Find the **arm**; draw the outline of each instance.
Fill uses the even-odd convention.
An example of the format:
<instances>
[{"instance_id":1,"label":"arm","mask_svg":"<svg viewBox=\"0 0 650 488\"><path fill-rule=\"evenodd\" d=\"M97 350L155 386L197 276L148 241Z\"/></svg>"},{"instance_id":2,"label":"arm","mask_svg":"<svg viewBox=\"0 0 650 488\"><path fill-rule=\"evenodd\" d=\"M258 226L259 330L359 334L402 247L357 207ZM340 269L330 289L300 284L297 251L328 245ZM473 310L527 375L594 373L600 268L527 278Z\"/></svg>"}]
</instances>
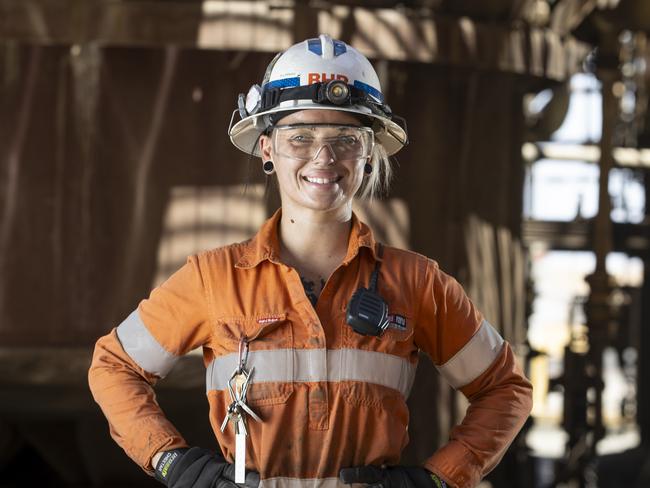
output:
<instances>
[{"instance_id":1,"label":"arm","mask_svg":"<svg viewBox=\"0 0 650 488\"><path fill-rule=\"evenodd\" d=\"M449 442L432 455L424 464L425 468L437 474L453 487L466 488L475 486L499 461L527 418L532 407L532 387L521 371L510 347L474 307L458 283L439 269L436 263L429 261L424 276L424 293L416 333L416 341L419 347L430 355L443 377L468 398L470 405L462 422L452 430Z\"/></svg>"},{"instance_id":2,"label":"arm","mask_svg":"<svg viewBox=\"0 0 650 488\"><path fill-rule=\"evenodd\" d=\"M210 336L210 322L207 294L196 257L191 257L185 265L161 286L153 291L148 299L141 302L139 306L120 326L98 340L89 372L89 383L93 396L109 422L111 436L135 462L148 472L152 471L152 457L159 452L187 446L186 442L165 416L156 400L153 388L158 379L164 377L174 365L179 356L204 343Z\"/></svg>"},{"instance_id":3,"label":"arm","mask_svg":"<svg viewBox=\"0 0 650 488\"><path fill-rule=\"evenodd\" d=\"M144 370L124 351L115 330L98 340L89 372L89 385L94 398L101 408L109 423L110 433L113 438L124 450L128 456L145 470L151 472L155 464L150 461L157 452L188 446L181 435L166 417L156 401L153 386L159 378L155 375Z\"/></svg>"}]
</instances>

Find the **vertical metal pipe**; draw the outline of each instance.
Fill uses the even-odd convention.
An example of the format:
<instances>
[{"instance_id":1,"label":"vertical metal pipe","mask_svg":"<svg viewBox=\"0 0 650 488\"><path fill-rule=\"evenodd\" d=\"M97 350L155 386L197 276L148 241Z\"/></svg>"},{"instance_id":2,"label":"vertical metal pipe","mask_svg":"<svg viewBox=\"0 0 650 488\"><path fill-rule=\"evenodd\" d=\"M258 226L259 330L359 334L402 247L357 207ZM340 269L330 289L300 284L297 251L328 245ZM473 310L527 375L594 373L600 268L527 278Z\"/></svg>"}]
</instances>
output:
<instances>
[{"instance_id":1,"label":"vertical metal pipe","mask_svg":"<svg viewBox=\"0 0 650 488\"><path fill-rule=\"evenodd\" d=\"M637 401L637 420L640 429L641 445L647 448L650 447L650 324L650 252L644 256L644 278L642 287L641 304L641 316L640 339L638 354ZM646 206L645 210L646 218L650 218L650 204L648 201L650 194L650 173L645 172L645 181Z\"/></svg>"},{"instance_id":2,"label":"vertical metal pipe","mask_svg":"<svg viewBox=\"0 0 650 488\"><path fill-rule=\"evenodd\" d=\"M593 400L590 404L590 421L593 437L590 443L590 457L594 459L596 443L605 436L602 411L602 395L604 387L602 371L602 362L603 350L607 345L613 320L610 299L612 288L611 278L606 271L606 259L612 248L611 202L608 188L609 184L609 174L613 166L613 144L614 126L617 119L617 101L613 91L613 86L618 76L618 70L615 62L618 42L614 37L607 46L611 54L599 68L597 74L602 84L602 130L600 143L599 208L594 223L593 233L596 264L594 273L586 278L591 290L586 305L586 311L589 341L589 350L587 360L587 374L592 377Z\"/></svg>"},{"instance_id":3,"label":"vertical metal pipe","mask_svg":"<svg viewBox=\"0 0 650 488\"><path fill-rule=\"evenodd\" d=\"M599 200L598 213L595 220L594 231L594 247L596 258L596 265L595 274L606 273L606 258L612 248L611 200L608 189L609 181L609 173L613 166L613 131L614 123L617 117L617 101L613 92L613 84L617 77L617 71L604 69L597 74L602 83L602 131L600 145L600 155Z\"/></svg>"}]
</instances>

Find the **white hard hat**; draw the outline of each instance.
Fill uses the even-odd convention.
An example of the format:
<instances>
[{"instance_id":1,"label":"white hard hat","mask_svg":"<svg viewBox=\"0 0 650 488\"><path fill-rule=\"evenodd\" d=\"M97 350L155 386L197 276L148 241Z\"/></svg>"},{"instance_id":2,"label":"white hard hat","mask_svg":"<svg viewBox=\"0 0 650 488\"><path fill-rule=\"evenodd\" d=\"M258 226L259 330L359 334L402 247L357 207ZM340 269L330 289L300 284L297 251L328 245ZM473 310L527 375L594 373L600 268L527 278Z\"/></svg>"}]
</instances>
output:
<instances>
[{"instance_id":1,"label":"white hard hat","mask_svg":"<svg viewBox=\"0 0 650 488\"><path fill-rule=\"evenodd\" d=\"M341 41L333 39L327 35L321 35L317 38L309 39L297 44L278 54L268 66L261 86L253 84L247 95L240 94L238 100L238 111L241 119L229 128L229 136L236 147L246 153L260 156L258 144L259 135L274 124L273 114L300 110L319 109L337 110L359 114L371 121L376 140L382 144L388 155L394 154L409 142L404 121L392 113L389 106L385 104L377 74L368 59L355 49ZM399 120L401 125L394 121Z\"/></svg>"}]
</instances>

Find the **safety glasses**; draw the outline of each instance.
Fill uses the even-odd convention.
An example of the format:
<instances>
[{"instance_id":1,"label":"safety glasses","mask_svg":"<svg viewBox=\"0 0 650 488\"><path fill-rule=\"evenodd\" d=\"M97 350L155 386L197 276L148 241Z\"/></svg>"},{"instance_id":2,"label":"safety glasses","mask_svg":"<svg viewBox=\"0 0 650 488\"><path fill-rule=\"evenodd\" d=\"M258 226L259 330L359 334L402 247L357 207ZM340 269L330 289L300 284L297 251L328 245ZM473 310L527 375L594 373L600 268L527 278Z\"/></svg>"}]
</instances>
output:
<instances>
[{"instance_id":1,"label":"safety glasses","mask_svg":"<svg viewBox=\"0 0 650 488\"><path fill-rule=\"evenodd\" d=\"M335 160L352 160L365 159L371 155L374 143L374 134L371 128L360 126L332 124L297 124L293 125L278 125L273 128L272 139L274 152L280 155L297 160L310 161L318 157L323 148L327 147Z\"/></svg>"}]
</instances>

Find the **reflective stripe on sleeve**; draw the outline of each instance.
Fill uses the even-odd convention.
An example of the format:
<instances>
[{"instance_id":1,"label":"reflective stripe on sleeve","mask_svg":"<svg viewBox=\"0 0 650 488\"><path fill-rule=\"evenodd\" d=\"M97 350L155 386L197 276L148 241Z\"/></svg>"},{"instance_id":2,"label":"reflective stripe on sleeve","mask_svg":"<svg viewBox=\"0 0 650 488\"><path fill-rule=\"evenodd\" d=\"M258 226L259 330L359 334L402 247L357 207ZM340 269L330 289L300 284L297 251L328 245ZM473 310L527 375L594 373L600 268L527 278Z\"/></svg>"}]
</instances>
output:
<instances>
[{"instance_id":1,"label":"reflective stripe on sleeve","mask_svg":"<svg viewBox=\"0 0 650 488\"><path fill-rule=\"evenodd\" d=\"M378 384L399 391L404 397L408 397L415 376L416 366L400 357L383 353L353 349L326 350L322 349L280 349L252 351L248 354L247 366L254 369L252 382L284 382L357 381ZM208 366L206 374L206 390L226 390L227 383L238 364L238 354L233 353L215 358Z\"/></svg>"},{"instance_id":2,"label":"reflective stripe on sleeve","mask_svg":"<svg viewBox=\"0 0 650 488\"><path fill-rule=\"evenodd\" d=\"M479 329L463 348L444 364L436 367L445 379L452 387L457 389L470 383L488 369L499 354L505 341L488 321L483 320Z\"/></svg>"},{"instance_id":3,"label":"reflective stripe on sleeve","mask_svg":"<svg viewBox=\"0 0 650 488\"><path fill-rule=\"evenodd\" d=\"M164 349L162 345L153 337L142 321L137 310L134 310L117 328L117 335L124 350L141 368L148 372L156 375L162 378L166 376L179 358Z\"/></svg>"}]
</instances>

